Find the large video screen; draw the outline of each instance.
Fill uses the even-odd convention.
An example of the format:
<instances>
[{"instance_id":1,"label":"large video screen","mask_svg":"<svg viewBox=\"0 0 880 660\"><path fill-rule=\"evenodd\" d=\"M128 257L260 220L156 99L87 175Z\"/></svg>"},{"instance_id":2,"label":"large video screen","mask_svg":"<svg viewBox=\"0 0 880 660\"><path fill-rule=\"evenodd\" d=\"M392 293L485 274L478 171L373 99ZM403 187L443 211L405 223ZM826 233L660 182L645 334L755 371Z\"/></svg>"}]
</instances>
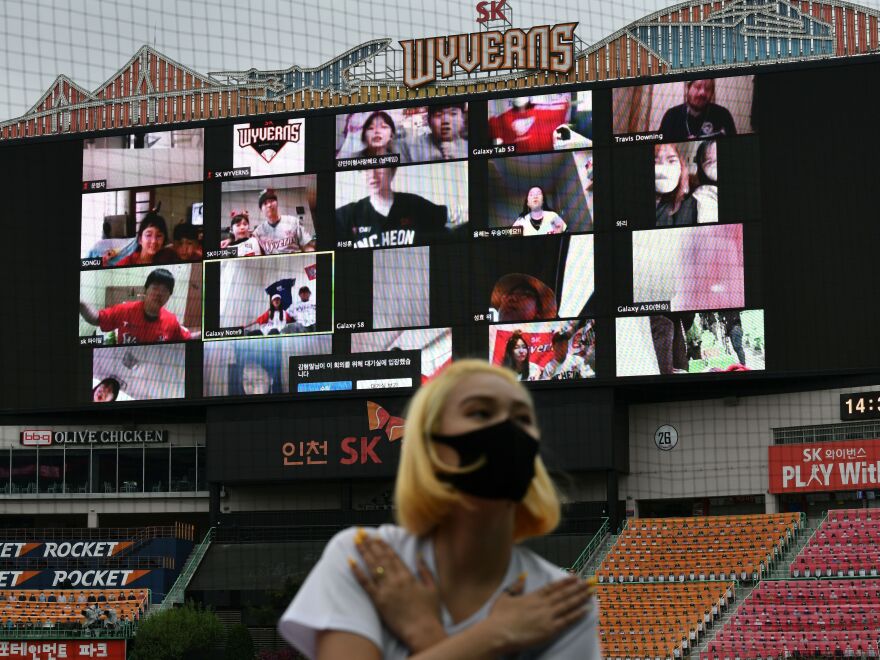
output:
<instances>
[{"instance_id":1,"label":"large video screen","mask_svg":"<svg viewBox=\"0 0 880 660\"><path fill-rule=\"evenodd\" d=\"M787 95L807 99L800 80L833 79L822 68L748 72L602 86L415 99L348 108L222 120L164 130L119 131L31 143L34 155L66 145L75 158L45 159L69 209L47 241L39 273L65 293L48 295L43 323L31 323L37 344L77 352L69 384L29 407L270 397L301 399L378 391L409 392L458 358L476 356L510 368L533 389L681 382L731 382L811 371L814 358L823 370L877 363L870 342L848 342L839 330L854 301L849 289L832 286L865 259L826 259L827 254L854 254L875 242L866 226L875 203L868 180L874 144L833 141L834 104L808 111L810 126L777 105ZM827 180L792 171L793 164L820 161ZM46 184L33 180L21 195L52 195Z\"/></svg>"}]
</instances>

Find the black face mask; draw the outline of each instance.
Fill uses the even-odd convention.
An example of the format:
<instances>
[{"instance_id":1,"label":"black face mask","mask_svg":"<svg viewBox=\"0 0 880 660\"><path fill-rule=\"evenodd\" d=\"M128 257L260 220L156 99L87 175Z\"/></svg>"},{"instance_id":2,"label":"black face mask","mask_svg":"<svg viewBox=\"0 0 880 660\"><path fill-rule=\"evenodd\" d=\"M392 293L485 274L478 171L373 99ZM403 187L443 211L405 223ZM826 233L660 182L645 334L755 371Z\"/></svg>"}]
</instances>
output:
<instances>
[{"instance_id":1,"label":"black face mask","mask_svg":"<svg viewBox=\"0 0 880 660\"><path fill-rule=\"evenodd\" d=\"M485 499L507 499L519 502L525 497L535 473L535 458L538 452L538 441L517 424L508 419L495 425L479 429L462 435L450 436L433 435L432 440L448 445L457 451L460 458L460 467L469 467L484 458L483 464L477 469L464 473L439 473L437 478L451 484L464 493Z\"/></svg>"}]
</instances>

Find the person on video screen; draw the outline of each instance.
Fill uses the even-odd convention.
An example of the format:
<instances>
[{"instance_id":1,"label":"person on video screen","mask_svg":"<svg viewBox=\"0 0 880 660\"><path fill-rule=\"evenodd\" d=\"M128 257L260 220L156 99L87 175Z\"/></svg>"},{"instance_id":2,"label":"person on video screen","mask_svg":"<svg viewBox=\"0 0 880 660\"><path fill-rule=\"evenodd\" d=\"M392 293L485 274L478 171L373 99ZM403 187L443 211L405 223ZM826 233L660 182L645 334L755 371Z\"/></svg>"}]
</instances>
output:
<instances>
[{"instance_id":1,"label":"person on video screen","mask_svg":"<svg viewBox=\"0 0 880 660\"><path fill-rule=\"evenodd\" d=\"M687 351L687 331L693 324L695 317L695 313L687 313L683 314L676 314L654 315L650 317L650 327L660 375L669 375L677 373L687 373L689 369L689 361Z\"/></svg>"},{"instance_id":2,"label":"person on video screen","mask_svg":"<svg viewBox=\"0 0 880 660\"><path fill-rule=\"evenodd\" d=\"M576 355L580 356L589 367L595 371L595 329L593 320L587 320L583 327L575 331L572 337L572 352Z\"/></svg>"},{"instance_id":3,"label":"person on video screen","mask_svg":"<svg viewBox=\"0 0 880 660\"><path fill-rule=\"evenodd\" d=\"M281 295L277 293L271 296L268 310L243 327L243 329L258 325L261 327L261 331L255 331L255 334L275 335L281 334L287 325L294 322L294 317L284 309Z\"/></svg>"},{"instance_id":4,"label":"person on video screen","mask_svg":"<svg viewBox=\"0 0 880 660\"><path fill-rule=\"evenodd\" d=\"M719 312L720 321L723 323L726 334L736 355L740 365L746 365L746 357L743 345L743 330L741 316L738 311Z\"/></svg>"},{"instance_id":5,"label":"person on video screen","mask_svg":"<svg viewBox=\"0 0 880 660\"><path fill-rule=\"evenodd\" d=\"M181 223L174 228L172 245L164 248L155 256L153 263L157 265L185 263L195 261L199 261L203 258L201 243L199 239L200 232L198 227L187 223Z\"/></svg>"},{"instance_id":6,"label":"person on video screen","mask_svg":"<svg viewBox=\"0 0 880 660\"><path fill-rule=\"evenodd\" d=\"M522 228L522 236L531 236L564 233L567 225L559 215L548 207L543 187L535 186L529 189L523 204L522 212L514 222L512 226Z\"/></svg>"},{"instance_id":7,"label":"person on video screen","mask_svg":"<svg viewBox=\"0 0 880 660\"><path fill-rule=\"evenodd\" d=\"M545 366L541 375L541 380L560 380L589 378L595 375L593 371L582 357L570 351L570 345L571 333L565 329L559 329L552 334L552 342L553 356Z\"/></svg>"},{"instance_id":8,"label":"person on video screen","mask_svg":"<svg viewBox=\"0 0 880 660\"><path fill-rule=\"evenodd\" d=\"M555 294L548 286L533 276L520 273L511 273L500 278L493 289L491 296L491 307L498 312L496 322L530 321L555 318L557 314L557 304Z\"/></svg>"},{"instance_id":9,"label":"person on video screen","mask_svg":"<svg viewBox=\"0 0 880 660\"><path fill-rule=\"evenodd\" d=\"M685 103L670 108L663 116L659 130L663 135L664 140L678 141L699 138L736 135L736 128L732 115L725 107L715 104L715 79L703 79L685 82Z\"/></svg>"},{"instance_id":10,"label":"person on video screen","mask_svg":"<svg viewBox=\"0 0 880 660\"><path fill-rule=\"evenodd\" d=\"M93 389L92 394L92 401L98 403L103 403L116 401L120 390L120 384L118 380L111 377L102 379Z\"/></svg>"},{"instance_id":11,"label":"person on video screen","mask_svg":"<svg viewBox=\"0 0 880 660\"><path fill-rule=\"evenodd\" d=\"M397 171L396 167L363 170L363 174L370 192L369 196L336 209L337 238L341 241L352 240L354 248L367 248L418 245L425 244L444 233L448 214L447 207L435 204L416 194L396 192L391 187Z\"/></svg>"},{"instance_id":12,"label":"person on video screen","mask_svg":"<svg viewBox=\"0 0 880 660\"><path fill-rule=\"evenodd\" d=\"M273 384L273 379L266 367L262 363L251 361L243 365L241 373L241 381L242 391L244 395L255 395L268 394L272 392Z\"/></svg>"},{"instance_id":13,"label":"person on video screen","mask_svg":"<svg viewBox=\"0 0 880 660\"><path fill-rule=\"evenodd\" d=\"M229 231L231 238L222 240L220 244L221 249L233 247L237 249L239 257L254 256L260 256L261 252L258 239L251 236L249 214L248 210L236 210L231 211L231 219Z\"/></svg>"},{"instance_id":14,"label":"person on video screen","mask_svg":"<svg viewBox=\"0 0 880 660\"><path fill-rule=\"evenodd\" d=\"M136 239L137 247L133 253L118 261L116 266L152 265L156 257L165 246L168 235L167 224L164 218L158 214L158 208L149 211L141 221Z\"/></svg>"},{"instance_id":15,"label":"person on video screen","mask_svg":"<svg viewBox=\"0 0 880 660\"><path fill-rule=\"evenodd\" d=\"M174 290L175 282L173 274L165 268L157 268L150 272L145 282L143 299L120 303L99 311L87 303L80 301L80 314L89 324L98 326L104 332L116 331L116 344L158 343L189 340L198 336L181 325L175 315L164 308Z\"/></svg>"},{"instance_id":16,"label":"person on video screen","mask_svg":"<svg viewBox=\"0 0 880 660\"><path fill-rule=\"evenodd\" d=\"M408 160L412 162L435 161L468 158L468 141L462 136L465 126L466 108L465 103L448 106L429 106L427 111L429 132L413 136L407 140L405 145L408 153Z\"/></svg>"},{"instance_id":17,"label":"person on video screen","mask_svg":"<svg viewBox=\"0 0 880 660\"><path fill-rule=\"evenodd\" d=\"M297 332L311 332L315 330L316 326L316 306L315 302L311 300L311 289L307 286L302 286L298 291L298 300L294 301L292 306L294 319L297 326Z\"/></svg>"},{"instance_id":18,"label":"person on video screen","mask_svg":"<svg viewBox=\"0 0 880 660\"><path fill-rule=\"evenodd\" d=\"M361 157L374 157L399 153L395 141L397 133L395 123L389 114L383 111L377 111L370 114L364 123L361 132L361 141L365 147L356 156Z\"/></svg>"},{"instance_id":19,"label":"person on video screen","mask_svg":"<svg viewBox=\"0 0 880 660\"><path fill-rule=\"evenodd\" d=\"M534 381L539 379L541 371L540 367L530 361L531 350L528 343L524 338L521 330L516 330L512 334L506 345L502 365L516 372L518 381Z\"/></svg>"},{"instance_id":20,"label":"person on video screen","mask_svg":"<svg viewBox=\"0 0 880 660\"><path fill-rule=\"evenodd\" d=\"M692 194L697 204L697 223L718 223L718 196L717 173L717 144L715 140L708 140L701 143L697 150L696 157L698 185Z\"/></svg>"},{"instance_id":21,"label":"person on video screen","mask_svg":"<svg viewBox=\"0 0 880 660\"><path fill-rule=\"evenodd\" d=\"M570 108L570 99L550 104L536 104L531 97L518 97L511 100L513 106L497 116L490 118L489 123L490 134L494 144L515 145L518 152L554 151L554 137L557 127L567 122Z\"/></svg>"},{"instance_id":22,"label":"person on video screen","mask_svg":"<svg viewBox=\"0 0 880 660\"><path fill-rule=\"evenodd\" d=\"M304 228L299 217L280 214L277 192L271 188L265 188L259 195L258 204L265 219L253 232L253 236L257 238L262 253L268 255L315 251L315 240Z\"/></svg>"},{"instance_id":23,"label":"person on video screen","mask_svg":"<svg viewBox=\"0 0 880 660\"><path fill-rule=\"evenodd\" d=\"M670 226L693 225L697 220L697 204L689 192L689 178L687 166L674 143L655 144L654 150L656 223L657 227Z\"/></svg>"}]
</instances>

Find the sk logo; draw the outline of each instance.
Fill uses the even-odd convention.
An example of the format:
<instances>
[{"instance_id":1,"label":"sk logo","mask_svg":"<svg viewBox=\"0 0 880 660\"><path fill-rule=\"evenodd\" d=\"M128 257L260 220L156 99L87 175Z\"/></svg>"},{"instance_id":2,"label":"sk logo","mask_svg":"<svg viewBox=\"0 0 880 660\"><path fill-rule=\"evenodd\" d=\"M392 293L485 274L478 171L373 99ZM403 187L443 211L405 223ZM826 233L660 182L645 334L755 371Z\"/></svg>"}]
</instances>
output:
<instances>
[{"instance_id":1,"label":"sk logo","mask_svg":"<svg viewBox=\"0 0 880 660\"><path fill-rule=\"evenodd\" d=\"M481 2L477 3L476 7L478 14L477 23L483 23L492 20L507 20L504 11L506 4L506 0L498 1L494 0L490 2Z\"/></svg>"},{"instance_id":2,"label":"sk logo","mask_svg":"<svg viewBox=\"0 0 880 660\"><path fill-rule=\"evenodd\" d=\"M393 442L402 438L404 429L405 419L390 415L382 406L369 400L367 403L369 426L370 430L375 430L384 429L390 442Z\"/></svg>"}]
</instances>

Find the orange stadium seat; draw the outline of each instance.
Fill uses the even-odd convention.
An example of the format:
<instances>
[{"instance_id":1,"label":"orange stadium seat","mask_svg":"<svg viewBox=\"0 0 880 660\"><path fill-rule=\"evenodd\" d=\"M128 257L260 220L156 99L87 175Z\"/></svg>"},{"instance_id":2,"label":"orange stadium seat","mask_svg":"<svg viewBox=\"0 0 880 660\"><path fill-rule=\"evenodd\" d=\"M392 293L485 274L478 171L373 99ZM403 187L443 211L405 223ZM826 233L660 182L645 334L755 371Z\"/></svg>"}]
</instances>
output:
<instances>
[{"instance_id":1,"label":"orange stadium seat","mask_svg":"<svg viewBox=\"0 0 880 660\"><path fill-rule=\"evenodd\" d=\"M134 590L114 589L70 590L48 589L37 590L19 589L0 589L0 625L7 627L11 619L14 627L37 627L52 628L64 625L80 626L88 620L83 612L87 607L98 606L102 612L101 617L94 620L98 623L112 622L114 616L118 622L139 620L149 606L149 591L144 589ZM86 599L95 598L90 602L76 602L80 592ZM67 598L67 602L58 602L57 598L63 592ZM133 600L128 598L128 594L134 594ZM108 610L113 610L113 615L107 614ZM50 596L54 598L53 602L49 601Z\"/></svg>"},{"instance_id":2,"label":"orange stadium seat","mask_svg":"<svg viewBox=\"0 0 880 660\"><path fill-rule=\"evenodd\" d=\"M629 583L607 584L600 585L597 594L600 606L600 634L604 658L656 657L665 658L679 657L687 652L728 606L734 592L734 582L694 582L659 584Z\"/></svg>"},{"instance_id":3,"label":"orange stadium seat","mask_svg":"<svg viewBox=\"0 0 880 660\"><path fill-rule=\"evenodd\" d=\"M757 580L766 570L770 562L779 556L785 547L795 536L801 524L800 514L785 513L739 516L651 519L633 519L628 524L596 573L599 582L662 582L702 579L722 579Z\"/></svg>"}]
</instances>

